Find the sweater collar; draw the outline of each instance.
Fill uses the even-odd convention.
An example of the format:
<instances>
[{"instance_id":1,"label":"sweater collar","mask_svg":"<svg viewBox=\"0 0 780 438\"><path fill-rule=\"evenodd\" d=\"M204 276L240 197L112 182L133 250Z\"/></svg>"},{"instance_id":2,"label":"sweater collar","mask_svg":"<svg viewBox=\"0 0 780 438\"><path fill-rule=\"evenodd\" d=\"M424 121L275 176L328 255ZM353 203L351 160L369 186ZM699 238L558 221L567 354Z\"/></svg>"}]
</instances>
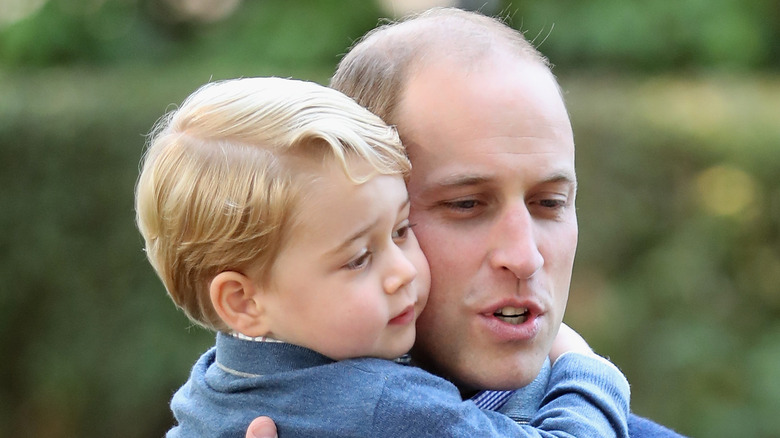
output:
<instances>
[{"instance_id":1,"label":"sweater collar","mask_svg":"<svg viewBox=\"0 0 780 438\"><path fill-rule=\"evenodd\" d=\"M216 335L216 361L220 367L235 374L249 376L257 376L306 368L333 363L333 360L321 354L307 348L281 342L259 342L241 339L221 332Z\"/></svg>"}]
</instances>

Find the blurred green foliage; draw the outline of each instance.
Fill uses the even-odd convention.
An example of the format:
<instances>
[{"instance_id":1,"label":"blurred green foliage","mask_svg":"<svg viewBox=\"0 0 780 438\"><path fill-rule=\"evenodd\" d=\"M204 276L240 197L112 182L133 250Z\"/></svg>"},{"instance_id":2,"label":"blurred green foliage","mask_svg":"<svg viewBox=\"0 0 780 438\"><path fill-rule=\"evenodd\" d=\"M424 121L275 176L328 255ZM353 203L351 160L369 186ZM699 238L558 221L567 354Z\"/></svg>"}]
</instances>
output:
<instances>
[{"instance_id":1,"label":"blurred green foliage","mask_svg":"<svg viewBox=\"0 0 780 438\"><path fill-rule=\"evenodd\" d=\"M633 409L693 437L776 436L780 422L774 411L780 404L780 381L774 375L780 360L780 101L778 7L774 1L540 1L508 5L513 24L527 31L554 63L572 116L578 150L580 241L567 320L625 371L633 386ZM158 0L50 0L31 16L11 23L0 16L0 223L0 346L6 358L0 365L0 436L31 437L159 437L173 422L166 402L186 378L196 357L213 342L213 334L194 328L173 306L144 257L134 222L132 193L146 134L158 117L208 79L275 74L326 82L340 55L383 14L378 5L360 0L236 2L238 10L219 18L174 14L171 4Z\"/></svg>"},{"instance_id":2,"label":"blurred green foliage","mask_svg":"<svg viewBox=\"0 0 780 438\"><path fill-rule=\"evenodd\" d=\"M648 0L644 1L606 0L583 1L571 0L541 0L518 2L518 8L508 8L515 26L525 30L529 39L534 39L544 53L569 69L598 66L614 69L646 72L685 68L712 67L746 70L751 68L780 66L780 3L774 0Z\"/></svg>"},{"instance_id":3,"label":"blurred green foliage","mask_svg":"<svg viewBox=\"0 0 780 438\"><path fill-rule=\"evenodd\" d=\"M693 436L712 437L744 436L769 437L780 431L780 421L772 413L780 399L778 380L773 374L780 361L780 176L780 79L775 75L664 75L641 78L594 77L580 74L562 79L574 125L578 159L581 238L568 312L569 323L589 333L589 339L623 368L632 384L633 409L674 426Z\"/></svg>"}]
</instances>

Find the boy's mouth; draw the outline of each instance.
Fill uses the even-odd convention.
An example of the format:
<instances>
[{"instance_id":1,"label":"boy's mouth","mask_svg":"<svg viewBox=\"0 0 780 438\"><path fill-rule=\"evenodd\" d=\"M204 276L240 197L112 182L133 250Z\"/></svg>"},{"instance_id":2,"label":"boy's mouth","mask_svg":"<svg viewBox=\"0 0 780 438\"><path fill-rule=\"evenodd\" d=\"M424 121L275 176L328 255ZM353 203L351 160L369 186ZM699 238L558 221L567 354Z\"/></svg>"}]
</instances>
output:
<instances>
[{"instance_id":1,"label":"boy's mouth","mask_svg":"<svg viewBox=\"0 0 780 438\"><path fill-rule=\"evenodd\" d=\"M530 313L529 308L521 307L513 307L507 306L500 309L493 313L493 316L505 322L510 324L517 325L521 324L528 320Z\"/></svg>"}]
</instances>

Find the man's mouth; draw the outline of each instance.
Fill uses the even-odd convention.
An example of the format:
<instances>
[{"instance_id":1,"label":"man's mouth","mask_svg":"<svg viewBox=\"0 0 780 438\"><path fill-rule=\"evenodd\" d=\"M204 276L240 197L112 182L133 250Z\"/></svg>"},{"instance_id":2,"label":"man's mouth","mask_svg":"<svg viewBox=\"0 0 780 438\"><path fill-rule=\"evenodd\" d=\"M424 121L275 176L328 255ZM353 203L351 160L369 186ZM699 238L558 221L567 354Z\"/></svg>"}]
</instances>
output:
<instances>
[{"instance_id":1,"label":"man's mouth","mask_svg":"<svg viewBox=\"0 0 780 438\"><path fill-rule=\"evenodd\" d=\"M507 306L500 309L493 313L493 316L505 322L510 324L517 325L521 324L528 320L530 312L527 308L523 307L513 307Z\"/></svg>"}]
</instances>

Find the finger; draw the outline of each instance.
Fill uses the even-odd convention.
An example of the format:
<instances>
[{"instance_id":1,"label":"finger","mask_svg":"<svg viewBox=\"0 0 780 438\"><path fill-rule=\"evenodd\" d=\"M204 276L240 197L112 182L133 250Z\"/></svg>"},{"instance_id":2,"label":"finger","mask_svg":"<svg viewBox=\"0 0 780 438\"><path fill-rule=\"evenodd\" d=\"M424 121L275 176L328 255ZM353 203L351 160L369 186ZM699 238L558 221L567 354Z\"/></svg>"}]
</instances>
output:
<instances>
[{"instance_id":1,"label":"finger","mask_svg":"<svg viewBox=\"0 0 780 438\"><path fill-rule=\"evenodd\" d=\"M278 438L276 426L272 419L268 417L258 417L251 422L247 430L246 438Z\"/></svg>"}]
</instances>

